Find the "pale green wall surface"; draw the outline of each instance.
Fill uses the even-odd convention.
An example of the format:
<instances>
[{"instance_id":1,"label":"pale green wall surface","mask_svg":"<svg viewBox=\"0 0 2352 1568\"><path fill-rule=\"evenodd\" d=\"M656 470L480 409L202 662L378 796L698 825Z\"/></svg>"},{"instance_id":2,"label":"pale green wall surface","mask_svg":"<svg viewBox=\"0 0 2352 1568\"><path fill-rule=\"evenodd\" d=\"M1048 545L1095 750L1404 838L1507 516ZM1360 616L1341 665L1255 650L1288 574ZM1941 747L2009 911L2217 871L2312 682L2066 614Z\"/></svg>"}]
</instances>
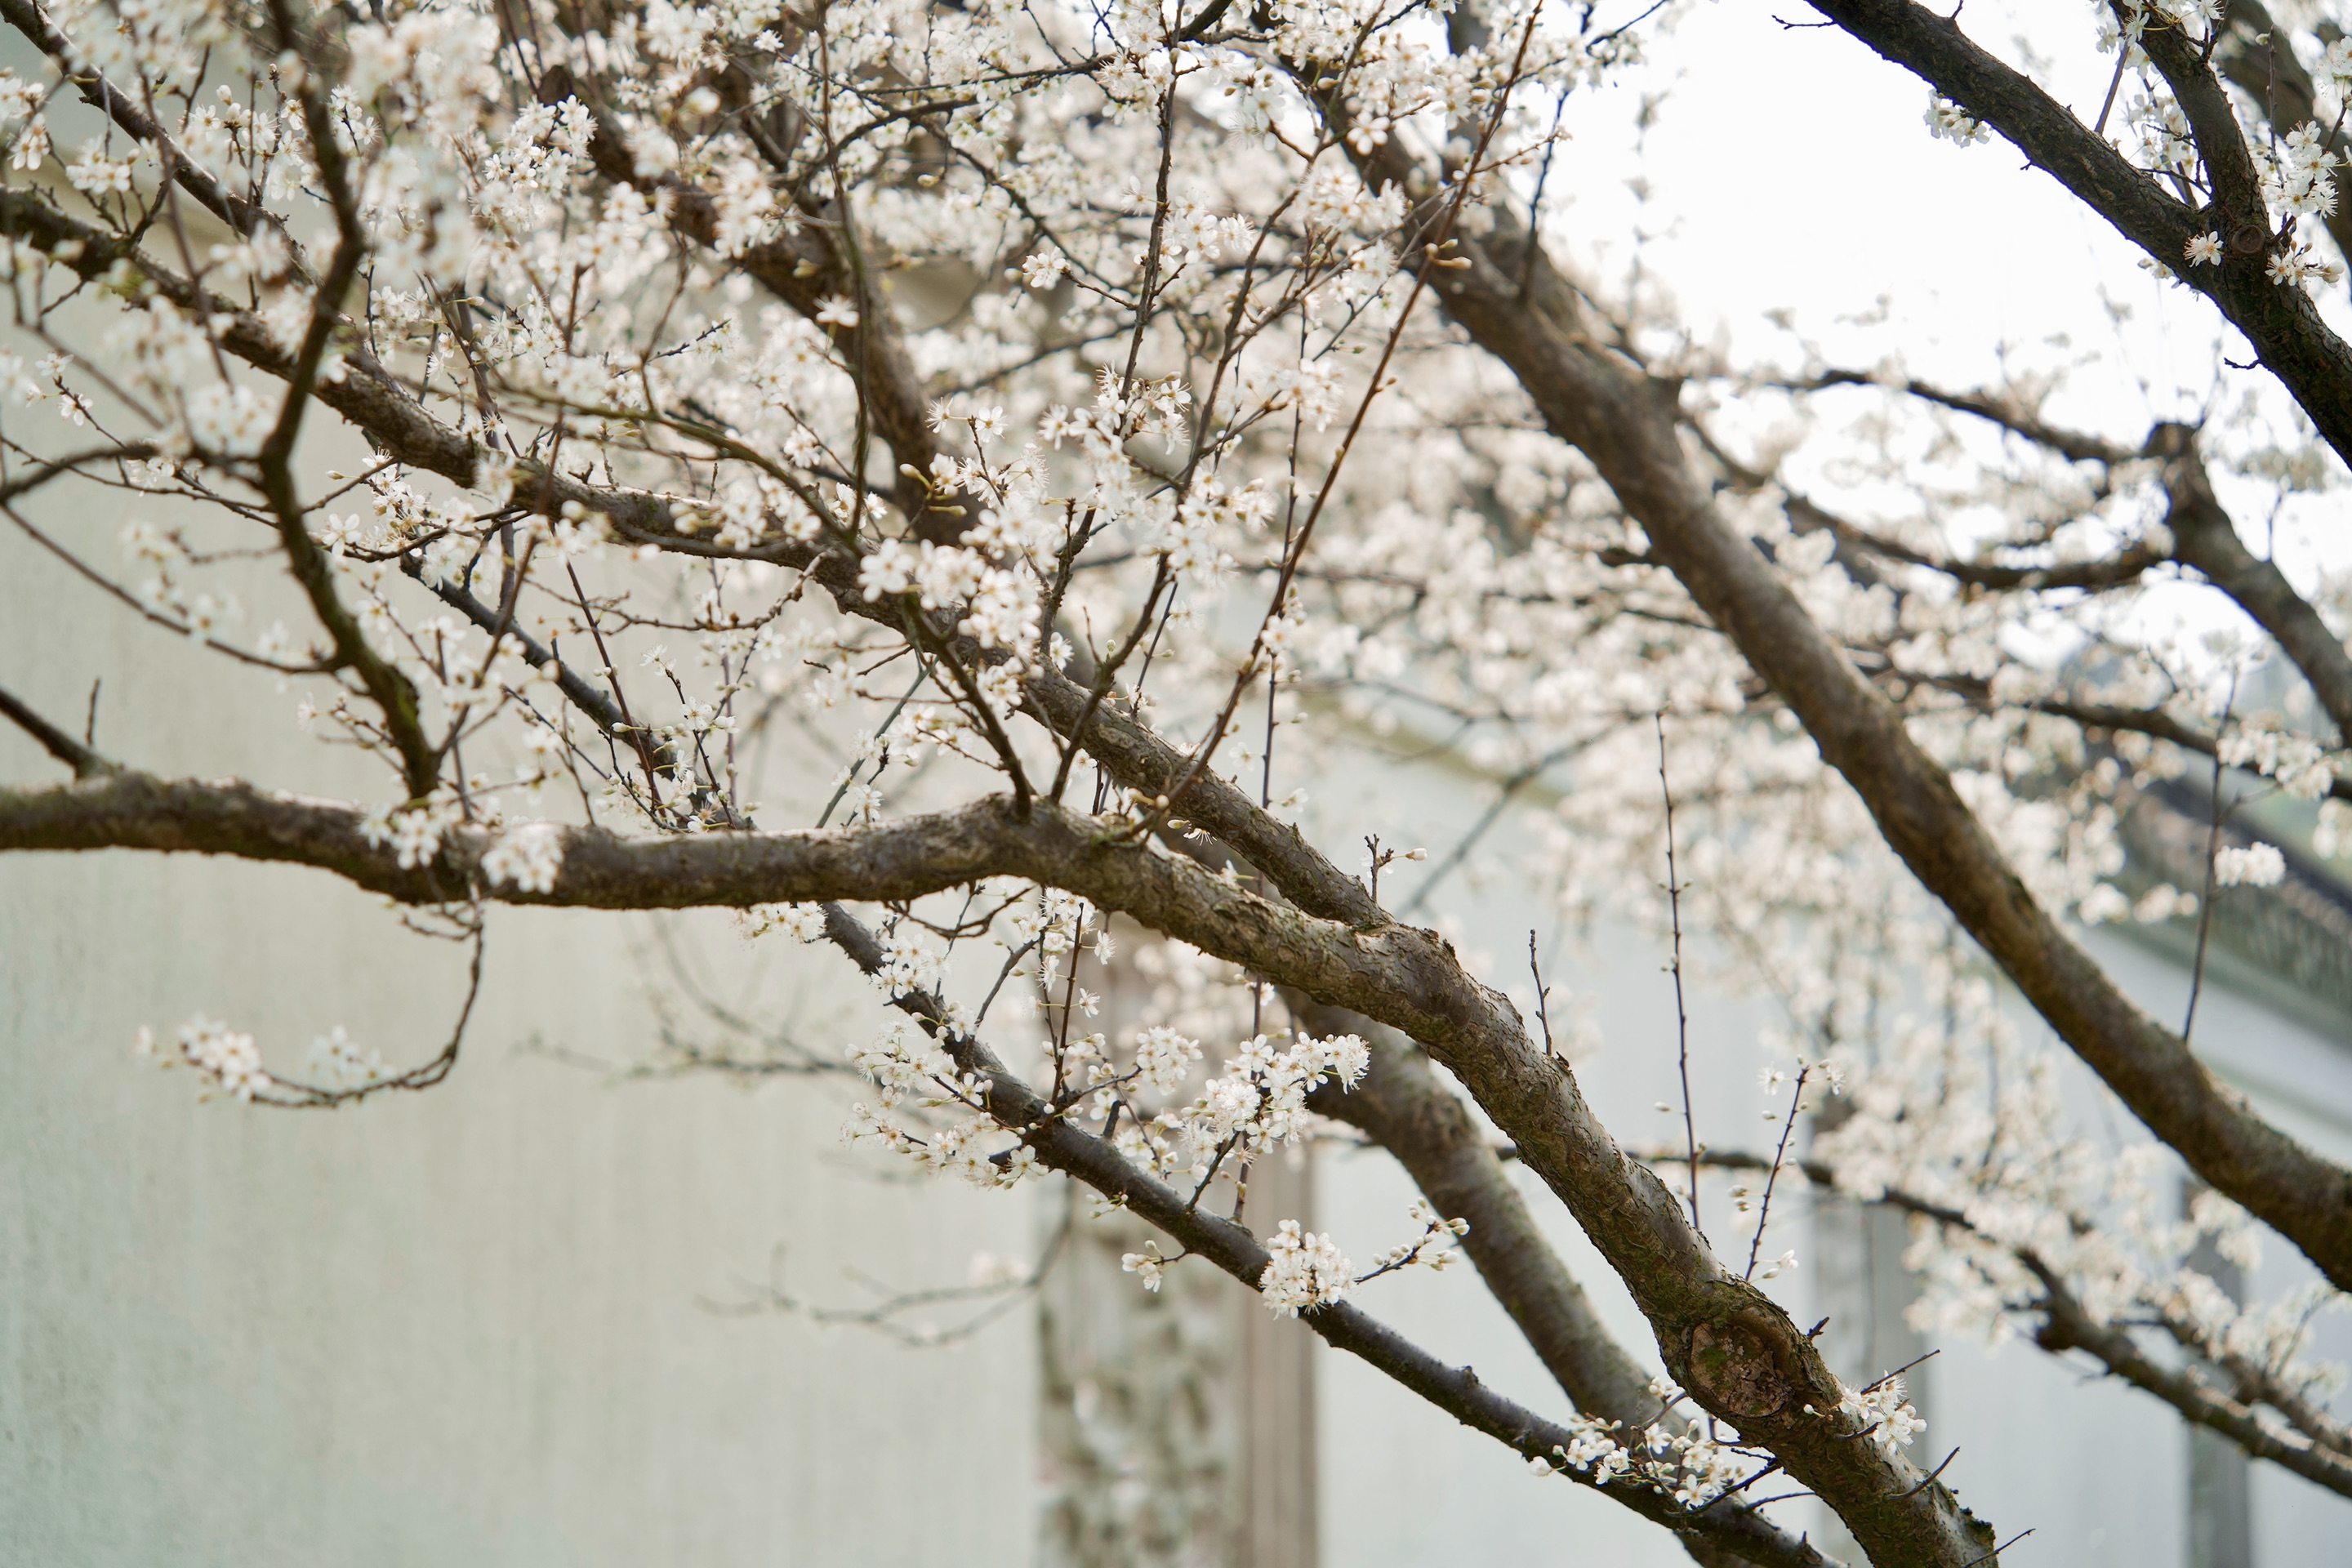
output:
<instances>
[{"instance_id":1,"label":"pale green wall surface","mask_svg":"<svg viewBox=\"0 0 2352 1568\"><path fill-rule=\"evenodd\" d=\"M0 1563L116 1565L925 1564L1030 1561L1035 1508L1034 1327L1024 1311L953 1349L911 1351L862 1330L713 1315L698 1299L739 1300L784 1243L793 1288L828 1305L869 1301L847 1267L901 1289L962 1281L975 1250L1023 1257L1036 1242L1026 1196L875 1181L876 1161L838 1143L848 1085L790 1080L749 1092L709 1079L626 1084L517 1049L533 1036L610 1060L641 1058L654 1044L646 990L673 984L645 917L499 910L490 917L488 980L463 1062L440 1089L329 1113L196 1103L193 1080L131 1059L133 1031L205 1013L254 1032L276 1066L299 1071L309 1039L338 1023L401 1066L437 1051L458 1001L459 952L404 932L374 898L299 868L116 854L0 856ZM112 608L14 531L0 535L0 684L79 725L91 677L104 676L97 740L121 759L164 773L239 773L281 786L380 795L386 787L295 730L292 690L223 667ZM875 1005L830 952L779 952L762 1016L794 1018L829 1052ZM723 916L691 916L675 929L722 975L745 948ZM110 565L124 512L48 519ZM12 731L0 735L0 780L48 781L62 772Z\"/></svg>"}]
</instances>

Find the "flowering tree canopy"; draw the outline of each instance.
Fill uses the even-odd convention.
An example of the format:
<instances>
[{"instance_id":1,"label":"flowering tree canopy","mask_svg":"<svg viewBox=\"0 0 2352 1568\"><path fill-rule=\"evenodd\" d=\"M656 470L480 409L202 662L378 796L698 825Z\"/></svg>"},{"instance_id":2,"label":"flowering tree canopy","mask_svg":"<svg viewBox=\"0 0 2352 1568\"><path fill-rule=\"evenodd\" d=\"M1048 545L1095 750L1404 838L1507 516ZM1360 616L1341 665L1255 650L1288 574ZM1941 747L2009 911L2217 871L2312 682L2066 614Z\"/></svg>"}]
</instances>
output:
<instances>
[{"instance_id":1,"label":"flowering tree canopy","mask_svg":"<svg viewBox=\"0 0 2352 1568\"><path fill-rule=\"evenodd\" d=\"M1768 1293L1775 1187L1807 1181L1910 1214L1935 1317L2091 1361L2264 1459L2352 1496L2352 1446L2302 1328L2352 1277L2352 1173L2269 1124L2190 1054L2195 1021L2150 1018L2077 942L2082 924L2179 921L2203 954L2217 894L2300 876L2305 849L2259 841L2237 814L2258 796L2310 816L2312 854L2352 847L2352 672L2340 603L2277 566L2250 515L2305 516L2352 459L2352 350L2333 324L2352 44L2308 5L2102 0L2067 35L2112 80L2096 116L1915 0L1810 0L1817 17L1924 81L1935 137L2007 143L2213 311L2180 412L2134 431L2064 426L2045 367L1972 388L1831 359L1792 331L1773 358L1706 347L1650 289L1572 267L1562 109L1635 64L1685 6L1504 0L0 0L38 68L0 77L0 244L13 318L0 510L121 613L183 635L169 658L272 670L305 691L300 724L382 764L369 799L158 776L10 693L0 706L74 774L0 787L0 849L194 851L304 864L387 896L474 952L494 904L740 909L753 936L837 949L896 1012L848 1057L869 1084L850 1134L983 1185L1066 1177L1157 1227L1140 1284L1196 1258L1533 1464L1657 1521L1704 1563L1826 1562L1764 1504L1768 1474L1822 1500L1876 1564L1987 1564L2002 1539L1921 1465L1899 1381L1849 1388ZM1531 781L1566 781L1522 869L1569 917L1609 911L1779 1003L1790 1068L1769 1079L1781 1129L1730 1215L1701 1212L1702 1139L1629 1152L1588 1105L1539 977L1531 1018L1393 896L1408 850L1310 843L1275 773L1292 728L1423 736L1494 782L1497 808L1420 877L1444 876ZM1339 1122L1395 1155L1426 1199L1369 1268L1292 1218L1204 1205L1211 1182ZM1579 1412L1555 1424L1381 1326L1356 1300L1380 1274L1469 1259ZM438 1083L456 1062L469 992L446 1048L399 1061L337 1029L292 1073L231 1025L197 1020L146 1047L244 1101L317 1107ZM1507 1154L1568 1208L1647 1318L1669 1381L1654 1382L1601 1325L1503 1170ZM2008 984L2145 1130L2120 1160L2074 1136L2048 1050L2020 1036L1995 989ZM1161 948L1152 1014L1123 1039L1090 1028L1118 916ZM2248 1253L2266 1228L2325 1282L2242 1305L2183 1260ZM830 779L781 763L768 741L811 721L856 748ZM2136 822L2197 825L2179 865L2133 848ZM78 488L117 542L37 503ZM1045 1020L1043 1051L1004 1043L1013 1002ZM271 561L270 603L241 605L226 582ZM2203 1184L2185 1219L2162 1178L2179 1161Z\"/></svg>"}]
</instances>

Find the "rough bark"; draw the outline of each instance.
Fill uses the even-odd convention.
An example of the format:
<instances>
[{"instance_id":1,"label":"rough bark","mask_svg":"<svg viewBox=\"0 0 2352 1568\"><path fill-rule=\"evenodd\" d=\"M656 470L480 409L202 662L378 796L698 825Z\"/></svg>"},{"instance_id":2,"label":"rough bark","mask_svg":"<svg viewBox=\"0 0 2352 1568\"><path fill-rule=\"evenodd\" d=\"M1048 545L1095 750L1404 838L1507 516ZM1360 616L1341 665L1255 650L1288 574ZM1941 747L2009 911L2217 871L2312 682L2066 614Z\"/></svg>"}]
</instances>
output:
<instances>
[{"instance_id":1,"label":"rough bark","mask_svg":"<svg viewBox=\"0 0 2352 1568\"><path fill-rule=\"evenodd\" d=\"M1618 1344L1541 1231L1487 1137L1461 1100L1439 1081L1417 1047L1370 1019L1299 997L1292 1008L1307 1030L1321 1037L1356 1032L1371 1048L1371 1064L1361 1082L1344 1093L1327 1084L1310 1096L1310 1109L1355 1127L1398 1160L1435 1210L1470 1224L1461 1245L1484 1283L1579 1410L1637 1431L1659 1413L1659 1401L1648 1391L1648 1375Z\"/></svg>"},{"instance_id":2,"label":"rough bark","mask_svg":"<svg viewBox=\"0 0 2352 1568\"><path fill-rule=\"evenodd\" d=\"M1484 238L1460 246L1470 268L1448 272L1437 292L1450 316L1515 373L1549 429L1584 452L1688 593L1807 728L1827 761L1855 788L1888 844L2004 971L2058 1034L2157 1134L2212 1184L2288 1237L2338 1286L2352 1285L2352 1174L2268 1125L2197 1062L2181 1041L2133 1005L2035 900L1939 766L1911 739L1899 714L1814 622L1769 562L1724 520L1682 446L1675 385L1651 377L1600 344L1583 328L1572 290L1522 232L1503 217ZM1412 179L1411 166L1392 162L1374 177Z\"/></svg>"},{"instance_id":3,"label":"rough bark","mask_svg":"<svg viewBox=\"0 0 2352 1568\"><path fill-rule=\"evenodd\" d=\"M1000 1124L1019 1132L1044 1165L1071 1176L1135 1214L1255 1291L1272 1259L1252 1233L1237 1223L1207 1212L1134 1166L1108 1143L1060 1115L1023 1079L1008 1071L982 1040L951 1027L936 998L916 992L900 995L894 1004L921 1020L961 1069L986 1079L988 1110ZM1344 1300L1303 1313L1302 1321L1333 1347L1352 1353L1471 1427L1507 1444L1524 1458L1555 1463L1554 1450L1573 1441L1573 1435L1486 1387L1470 1366L1448 1366ZM1741 1502L1726 1499L1695 1513L1654 1489L1621 1481L1606 1491L1614 1500L1676 1534L1702 1564L1748 1563L1763 1568L1831 1568L1830 1561L1801 1537L1793 1538ZM826 934L869 974L882 968L882 952L872 934L845 910L835 905L826 909ZM1584 1485L1595 1483L1572 1468L1560 1473Z\"/></svg>"},{"instance_id":4,"label":"rough bark","mask_svg":"<svg viewBox=\"0 0 2352 1568\"><path fill-rule=\"evenodd\" d=\"M2043 1293L2021 1310L2042 1319L2032 1335L2038 1347L2054 1355L2077 1351L2095 1361L2098 1371L2160 1399L2185 1420L2227 1437L2251 1456L2273 1462L2341 1496L2352 1496L2352 1432L2255 1363L2225 1356L2216 1369L2231 1384L2225 1389L2181 1366L2167 1366L2142 1349L2128 1331L2092 1315L2057 1270L2034 1248L2000 1241L1982 1231L1961 1210L1891 1188L1861 1202L1879 1204L2003 1248L2031 1274ZM1801 1174L1825 1197L1838 1191L1834 1173L1820 1161L1786 1160L1782 1173ZM1770 1171L1775 1162L1753 1153L1709 1151L1703 1157L1709 1167L1756 1172ZM2163 1326L2188 1352L2204 1362L2205 1350L2178 1321L2168 1319ZM2293 1429L2284 1431L2255 1412L2256 1404L2268 1405L2286 1417ZM1643 1152L1650 1163L1674 1163L1684 1158L1678 1148Z\"/></svg>"}]
</instances>

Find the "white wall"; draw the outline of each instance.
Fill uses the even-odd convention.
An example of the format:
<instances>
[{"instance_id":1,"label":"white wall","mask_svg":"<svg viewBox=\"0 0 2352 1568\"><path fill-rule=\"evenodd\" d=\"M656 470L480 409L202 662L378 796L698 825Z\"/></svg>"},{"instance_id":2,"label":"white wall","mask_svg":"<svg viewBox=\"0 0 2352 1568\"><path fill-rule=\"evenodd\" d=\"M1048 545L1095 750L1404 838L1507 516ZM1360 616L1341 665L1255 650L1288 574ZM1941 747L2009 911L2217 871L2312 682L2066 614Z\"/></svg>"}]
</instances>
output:
<instances>
[{"instance_id":1,"label":"white wall","mask_svg":"<svg viewBox=\"0 0 2352 1568\"><path fill-rule=\"evenodd\" d=\"M1025 1563L1034 1555L1034 1321L1021 1311L960 1348L911 1352L864 1331L712 1316L697 1298L737 1299L785 1243L793 1285L823 1302L864 1303L850 1265L898 1288L962 1281L974 1250L1024 1256L1036 1238L1024 1197L877 1183L836 1142L844 1089L793 1082L749 1092L709 1079L625 1085L516 1049L533 1036L613 1060L641 1057L652 1044L645 987L670 983L644 918L509 910L492 916L489 979L463 1063L437 1090L329 1114L196 1104L186 1074L160 1074L129 1058L133 1029L205 1013L253 1030L280 1065L299 1069L307 1040L335 1023L404 1063L437 1050L456 1003L457 955L403 931L374 899L300 869L124 855L0 857L0 1562L86 1565L566 1565ZM162 631L132 625L10 530L0 533L0 684L78 725L92 677L104 676L98 741L140 766L309 787L382 791L294 732L291 693L236 675L231 698L176 679L193 656ZM806 950L765 994L761 1016L795 1019L830 1050L849 1006L871 1007L829 950ZM110 563L123 512L87 505L47 521ZM742 943L722 919L681 919L684 944L739 969ZM0 780L48 780L59 770L0 726Z\"/></svg>"}]
</instances>

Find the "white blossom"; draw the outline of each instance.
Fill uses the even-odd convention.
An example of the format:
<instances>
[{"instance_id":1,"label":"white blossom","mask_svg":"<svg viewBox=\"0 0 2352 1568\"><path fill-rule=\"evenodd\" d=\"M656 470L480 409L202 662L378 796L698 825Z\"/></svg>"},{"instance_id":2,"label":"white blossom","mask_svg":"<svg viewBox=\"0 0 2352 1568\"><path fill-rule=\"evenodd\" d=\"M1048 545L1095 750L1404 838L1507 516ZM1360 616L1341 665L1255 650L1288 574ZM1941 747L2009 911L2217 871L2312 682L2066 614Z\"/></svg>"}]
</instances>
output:
<instances>
[{"instance_id":1,"label":"white blossom","mask_svg":"<svg viewBox=\"0 0 2352 1568\"><path fill-rule=\"evenodd\" d=\"M1270 1311L1278 1318L1293 1318L1316 1308L1339 1301L1353 1287L1352 1267L1327 1235L1303 1232L1297 1221L1283 1220L1266 1245L1270 1259L1259 1280L1258 1290Z\"/></svg>"},{"instance_id":2,"label":"white blossom","mask_svg":"<svg viewBox=\"0 0 2352 1568\"><path fill-rule=\"evenodd\" d=\"M2214 881L2221 886L2273 887L2285 876L2285 863L2280 851L2270 844L2257 843L2245 847L2223 847L2214 856Z\"/></svg>"}]
</instances>

